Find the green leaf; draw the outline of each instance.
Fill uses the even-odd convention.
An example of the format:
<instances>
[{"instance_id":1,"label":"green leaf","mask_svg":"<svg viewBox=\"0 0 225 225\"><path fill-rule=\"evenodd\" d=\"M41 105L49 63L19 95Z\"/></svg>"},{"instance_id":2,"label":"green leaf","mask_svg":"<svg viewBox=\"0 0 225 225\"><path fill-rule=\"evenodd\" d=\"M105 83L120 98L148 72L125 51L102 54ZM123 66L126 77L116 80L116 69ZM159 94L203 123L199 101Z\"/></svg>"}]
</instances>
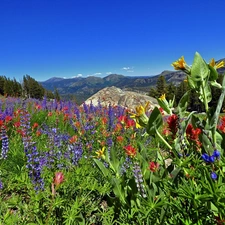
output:
<instances>
[{"instance_id":1,"label":"green leaf","mask_svg":"<svg viewBox=\"0 0 225 225\"><path fill-rule=\"evenodd\" d=\"M215 81L211 81L210 84L215 87L219 89L223 88L222 87L221 84L220 84Z\"/></svg>"},{"instance_id":2,"label":"green leaf","mask_svg":"<svg viewBox=\"0 0 225 225\"><path fill-rule=\"evenodd\" d=\"M210 71L209 77L209 81L216 81L218 77L218 73L215 68L208 64L208 67Z\"/></svg>"},{"instance_id":3,"label":"green leaf","mask_svg":"<svg viewBox=\"0 0 225 225\"><path fill-rule=\"evenodd\" d=\"M190 89L194 89L198 88L198 86L196 82L195 83L193 79L189 74L187 77L188 84L190 88Z\"/></svg>"},{"instance_id":4,"label":"green leaf","mask_svg":"<svg viewBox=\"0 0 225 225\"><path fill-rule=\"evenodd\" d=\"M124 197L124 192L121 185L118 180L119 179L113 178L112 177L112 182L114 194L118 197L123 204L126 204L125 195Z\"/></svg>"},{"instance_id":5,"label":"green leaf","mask_svg":"<svg viewBox=\"0 0 225 225\"><path fill-rule=\"evenodd\" d=\"M152 112L149 118L149 120L146 128L146 132L150 135L154 135L156 131L156 129L158 129L163 123L163 121L161 113L158 108L159 107L155 107Z\"/></svg>"},{"instance_id":6,"label":"green leaf","mask_svg":"<svg viewBox=\"0 0 225 225\"><path fill-rule=\"evenodd\" d=\"M208 65L206 63L202 58L198 52L196 52L195 55L193 64L191 70L191 74L192 80L196 83L198 81L202 81L206 79L209 75L210 70L209 69Z\"/></svg>"},{"instance_id":7,"label":"green leaf","mask_svg":"<svg viewBox=\"0 0 225 225\"><path fill-rule=\"evenodd\" d=\"M223 87L222 92L220 96L218 101L216 110L210 121L210 128L215 128L217 126L218 120L220 113L223 103L225 96L225 79L223 76L223 80L222 87Z\"/></svg>"},{"instance_id":8,"label":"green leaf","mask_svg":"<svg viewBox=\"0 0 225 225\"><path fill-rule=\"evenodd\" d=\"M203 85L199 92L200 93L199 97L200 101L202 101L204 104L204 99L205 97L208 104L212 99L212 96L211 89L208 83L202 82L206 84L204 85Z\"/></svg>"},{"instance_id":9,"label":"green leaf","mask_svg":"<svg viewBox=\"0 0 225 225\"><path fill-rule=\"evenodd\" d=\"M95 162L105 177L108 177L110 175L108 170L102 162L97 159L94 159Z\"/></svg>"},{"instance_id":10,"label":"green leaf","mask_svg":"<svg viewBox=\"0 0 225 225\"><path fill-rule=\"evenodd\" d=\"M188 105L188 101L190 94L191 91L190 90L188 91L183 95L178 104L178 109L180 117L184 117L185 115L186 110Z\"/></svg>"},{"instance_id":11,"label":"green leaf","mask_svg":"<svg viewBox=\"0 0 225 225\"><path fill-rule=\"evenodd\" d=\"M168 104L167 100L161 100L159 97L157 100L159 105L166 113L171 114L171 110L169 106L169 102Z\"/></svg>"}]
</instances>

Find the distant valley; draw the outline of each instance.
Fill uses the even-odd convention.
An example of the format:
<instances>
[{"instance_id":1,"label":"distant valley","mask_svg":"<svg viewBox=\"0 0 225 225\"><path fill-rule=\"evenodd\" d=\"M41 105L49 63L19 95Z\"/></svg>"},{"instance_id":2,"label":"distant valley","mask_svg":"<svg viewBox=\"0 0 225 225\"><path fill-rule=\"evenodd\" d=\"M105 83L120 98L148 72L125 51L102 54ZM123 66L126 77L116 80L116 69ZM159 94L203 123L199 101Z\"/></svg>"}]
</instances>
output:
<instances>
[{"instance_id":1,"label":"distant valley","mask_svg":"<svg viewBox=\"0 0 225 225\"><path fill-rule=\"evenodd\" d=\"M150 87L154 87L156 84L159 76L163 75L165 78L167 83L173 83L176 85L178 84L186 78L186 74L181 71L164 71L160 74L155 76L126 76L122 75L114 74L109 75L103 78L99 77L91 76L85 78L81 77L67 79L56 77L51 78L43 82L39 82L44 88L53 91L57 89L60 95L64 99L69 99L74 98L80 103L84 102L88 98L100 90L106 87L114 86L119 88L123 90L139 92L140 93L149 93ZM221 68L217 71L220 73L225 73L225 68Z\"/></svg>"}]
</instances>

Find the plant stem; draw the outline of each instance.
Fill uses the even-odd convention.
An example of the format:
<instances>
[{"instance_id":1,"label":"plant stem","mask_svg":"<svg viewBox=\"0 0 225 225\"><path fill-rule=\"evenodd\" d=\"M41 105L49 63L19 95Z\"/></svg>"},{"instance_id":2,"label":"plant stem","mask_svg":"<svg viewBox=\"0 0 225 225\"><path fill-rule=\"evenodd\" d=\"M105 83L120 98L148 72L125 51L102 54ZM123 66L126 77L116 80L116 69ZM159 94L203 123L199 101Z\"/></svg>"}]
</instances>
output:
<instances>
[{"instance_id":1,"label":"plant stem","mask_svg":"<svg viewBox=\"0 0 225 225\"><path fill-rule=\"evenodd\" d=\"M161 135L156 128L156 133L158 136L167 147L171 150L172 150L172 148L169 144Z\"/></svg>"},{"instance_id":2,"label":"plant stem","mask_svg":"<svg viewBox=\"0 0 225 225\"><path fill-rule=\"evenodd\" d=\"M203 95L203 99L206 112L207 114L208 110L208 104L206 95L204 85L203 87L203 83L202 81L202 86L201 87Z\"/></svg>"}]
</instances>

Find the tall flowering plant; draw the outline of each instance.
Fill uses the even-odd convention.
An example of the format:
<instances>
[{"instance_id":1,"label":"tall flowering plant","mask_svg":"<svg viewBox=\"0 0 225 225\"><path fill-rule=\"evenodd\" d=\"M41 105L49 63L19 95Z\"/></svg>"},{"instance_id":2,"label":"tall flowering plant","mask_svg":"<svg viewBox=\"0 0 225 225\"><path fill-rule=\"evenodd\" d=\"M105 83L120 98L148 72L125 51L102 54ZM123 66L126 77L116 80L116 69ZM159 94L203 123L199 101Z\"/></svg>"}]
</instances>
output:
<instances>
[{"instance_id":1,"label":"tall flowering plant","mask_svg":"<svg viewBox=\"0 0 225 225\"><path fill-rule=\"evenodd\" d=\"M178 212L184 216L181 222L185 223L200 221L204 222L203 213L206 218L207 224L216 224L219 219L225 219L225 213L224 206L225 189L223 184L225 181L224 173L225 169L224 153L225 147L225 135L221 126L224 120L221 116L222 106L225 95L225 79L223 74L222 85L217 83L218 75L217 69L224 66L224 62L215 63L214 58L207 64L199 54L196 52L192 66L188 66L183 57L171 64L176 70L180 70L186 73L189 90L184 94L176 108L173 105L173 101L168 101L163 94L158 100L158 104L167 114L164 118L157 106L152 112L148 121L144 126L148 134L156 137L159 142L159 153L158 161L164 165L164 170L170 178L170 182L163 187L166 192L169 187L170 198L163 210L161 216L161 222L166 219L172 210L171 206L175 206ZM187 111L188 101L190 97L191 90L197 93L199 100L204 104L204 112L198 113L194 111L190 112ZM211 86L219 89L221 93L217 103L216 108L212 108L209 103L212 99ZM162 131L163 120L165 122L167 131L166 136ZM167 159L170 159L170 166L166 165Z\"/></svg>"},{"instance_id":2,"label":"tall flowering plant","mask_svg":"<svg viewBox=\"0 0 225 225\"><path fill-rule=\"evenodd\" d=\"M101 152L101 160L95 159L96 164L111 184L113 189L114 195L123 207L136 212L136 218L142 218L142 221L151 221L151 224L219 224L225 219L225 185L224 187L225 178L224 174L225 168L224 152L225 146L224 117L221 118L222 105L225 95L225 79L223 78L222 84L217 83L218 75L217 69L224 66L224 62L215 63L214 59L207 63L203 59L198 52L196 52L192 66L187 65L183 56L171 65L177 70L183 71L187 76L187 82L189 89L182 97L179 102L177 107L174 107L174 100L167 100L165 93L157 100L160 108L156 107L148 114L148 103L144 106L140 106L136 108L136 113L130 114L136 124L136 130L143 129L141 140L135 139L136 143L129 140L131 142L124 146L124 155L113 149L110 154ZM187 108L191 91L197 93L199 99L204 106L204 112L200 113L194 111L189 112ZM215 109L209 106L212 99L211 86L219 89L221 93ZM145 142L148 136L151 141L151 145L146 145Z\"/></svg>"}]
</instances>

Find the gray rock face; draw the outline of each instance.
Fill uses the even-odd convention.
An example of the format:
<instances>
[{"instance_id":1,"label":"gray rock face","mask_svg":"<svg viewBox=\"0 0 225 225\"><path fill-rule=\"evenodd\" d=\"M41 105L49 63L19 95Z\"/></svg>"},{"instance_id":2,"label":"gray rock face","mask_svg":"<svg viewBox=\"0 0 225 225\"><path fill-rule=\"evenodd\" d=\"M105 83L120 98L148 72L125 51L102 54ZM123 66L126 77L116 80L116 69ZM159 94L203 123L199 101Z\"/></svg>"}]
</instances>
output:
<instances>
[{"instance_id":1,"label":"gray rock face","mask_svg":"<svg viewBox=\"0 0 225 225\"><path fill-rule=\"evenodd\" d=\"M135 110L135 107L140 105L144 106L147 101L151 102L150 103L150 109L152 109L156 106L158 106L157 101L155 98L142 94L130 91L124 91L119 88L113 86L111 87L107 87L101 90L86 100L85 103L89 105L92 102L93 105L98 105L98 101L100 101L101 105L104 106L109 106L109 104L116 106L119 105L123 107L125 107L131 110Z\"/></svg>"}]
</instances>

